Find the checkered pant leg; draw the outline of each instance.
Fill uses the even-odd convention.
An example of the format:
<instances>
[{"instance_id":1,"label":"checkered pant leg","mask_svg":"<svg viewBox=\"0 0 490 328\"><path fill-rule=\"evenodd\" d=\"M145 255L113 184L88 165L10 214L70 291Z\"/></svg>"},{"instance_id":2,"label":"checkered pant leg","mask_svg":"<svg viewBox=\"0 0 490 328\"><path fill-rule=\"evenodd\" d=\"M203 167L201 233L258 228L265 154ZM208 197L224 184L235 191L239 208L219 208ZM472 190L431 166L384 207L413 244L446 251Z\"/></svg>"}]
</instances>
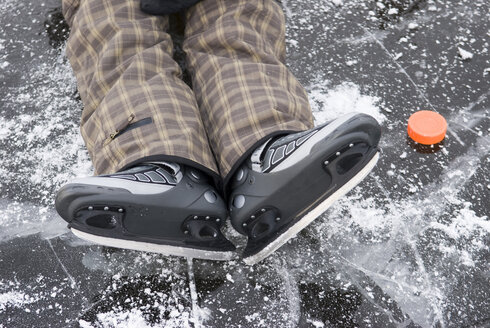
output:
<instances>
[{"instance_id":1,"label":"checkered pant leg","mask_svg":"<svg viewBox=\"0 0 490 328\"><path fill-rule=\"evenodd\" d=\"M63 0L63 12L71 28L66 52L76 76L79 90L84 106L81 122L81 131L94 165L96 174L110 173L142 160L183 159L214 172L218 172L206 135L193 92L182 80L179 66L172 58L173 47L171 37L167 34L168 18L146 15L139 8L139 0Z\"/></svg>"},{"instance_id":2,"label":"checkered pant leg","mask_svg":"<svg viewBox=\"0 0 490 328\"><path fill-rule=\"evenodd\" d=\"M285 22L282 8L273 0L204 0L187 11L187 20L184 47L187 57L187 64L193 80L193 88L209 138L211 147L215 155L222 177L226 177L232 171L247 152L263 138L282 131L296 131L308 129L313 126L313 119L306 92L284 64L285 52Z\"/></svg>"}]
</instances>

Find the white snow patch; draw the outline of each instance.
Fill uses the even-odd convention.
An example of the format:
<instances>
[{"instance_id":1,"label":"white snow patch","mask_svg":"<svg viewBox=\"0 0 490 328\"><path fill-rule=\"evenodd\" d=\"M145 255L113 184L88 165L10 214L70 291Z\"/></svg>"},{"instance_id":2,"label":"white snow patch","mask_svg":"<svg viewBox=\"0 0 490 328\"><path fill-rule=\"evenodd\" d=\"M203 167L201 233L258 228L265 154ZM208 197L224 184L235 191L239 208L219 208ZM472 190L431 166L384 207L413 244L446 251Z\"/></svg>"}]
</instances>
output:
<instances>
[{"instance_id":1,"label":"white snow patch","mask_svg":"<svg viewBox=\"0 0 490 328\"><path fill-rule=\"evenodd\" d=\"M460 210L457 215L452 221L449 225L444 224L436 222L432 222L430 226L433 228L438 229L442 231L449 237L455 239L465 237L469 238L476 232L480 230L484 233L490 234L490 222L487 217L478 217L474 211L470 209L470 203L465 203L465 207Z\"/></svg>"},{"instance_id":2,"label":"white snow patch","mask_svg":"<svg viewBox=\"0 0 490 328\"><path fill-rule=\"evenodd\" d=\"M251 322L256 320L260 318L260 314L256 312L250 315L245 315L245 320L246 318L247 322L251 323Z\"/></svg>"},{"instance_id":3,"label":"white snow patch","mask_svg":"<svg viewBox=\"0 0 490 328\"><path fill-rule=\"evenodd\" d=\"M321 328L325 327L325 324L321 321L314 320L307 318L309 319L306 319L307 322L312 324L313 326L313 327L317 328Z\"/></svg>"},{"instance_id":4,"label":"white snow patch","mask_svg":"<svg viewBox=\"0 0 490 328\"><path fill-rule=\"evenodd\" d=\"M350 67L351 66L352 66L358 63L358 61L356 60L348 60L347 62L346 60L346 65Z\"/></svg>"},{"instance_id":5,"label":"white snow patch","mask_svg":"<svg viewBox=\"0 0 490 328\"><path fill-rule=\"evenodd\" d=\"M97 327L102 327L107 328L111 327L124 328L131 328L136 327L141 328L145 328L156 327L148 324L141 311L137 309L131 309L131 311L115 312L101 313L97 314L97 318L99 321ZM87 325L85 324L86 327L91 327L93 326Z\"/></svg>"},{"instance_id":6,"label":"white snow patch","mask_svg":"<svg viewBox=\"0 0 490 328\"><path fill-rule=\"evenodd\" d=\"M92 328L95 326L93 326L88 322L84 320L80 319L79 322L80 327L83 328Z\"/></svg>"},{"instance_id":7,"label":"white snow patch","mask_svg":"<svg viewBox=\"0 0 490 328\"><path fill-rule=\"evenodd\" d=\"M226 279L232 283L234 283L235 282L232 277L230 273L227 273L226 275Z\"/></svg>"},{"instance_id":8,"label":"white snow patch","mask_svg":"<svg viewBox=\"0 0 490 328\"><path fill-rule=\"evenodd\" d=\"M329 88L328 81L323 81L315 84L308 87L310 101L315 119L316 123L319 124L329 121L350 112L358 112L370 115L377 119L379 123L383 123L387 119L378 106L380 102L380 98L375 96L363 95L357 85L349 82L344 83L333 88Z\"/></svg>"},{"instance_id":9,"label":"white snow patch","mask_svg":"<svg viewBox=\"0 0 490 328\"><path fill-rule=\"evenodd\" d=\"M393 56L393 58L395 61L399 59L403 56L403 53L401 52L397 53Z\"/></svg>"},{"instance_id":10,"label":"white snow patch","mask_svg":"<svg viewBox=\"0 0 490 328\"><path fill-rule=\"evenodd\" d=\"M398 8L390 8L388 11L388 15L394 15L398 14L399 11Z\"/></svg>"},{"instance_id":11,"label":"white snow patch","mask_svg":"<svg viewBox=\"0 0 490 328\"><path fill-rule=\"evenodd\" d=\"M370 197L365 199L360 198L356 201L358 201L357 206L352 208L351 212L354 224L359 227L364 231L369 231L375 234L381 233L392 225L391 219L386 213L385 209L377 205L374 198Z\"/></svg>"},{"instance_id":12,"label":"white snow patch","mask_svg":"<svg viewBox=\"0 0 490 328\"><path fill-rule=\"evenodd\" d=\"M25 306L26 305L31 304L35 302L37 302L37 298L31 297L26 294L22 292L16 291L11 291L0 294L0 311L4 311L6 308L11 307L21 308Z\"/></svg>"},{"instance_id":13,"label":"white snow patch","mask_svg":"<svg viewBox=\"0 0 490 328\"><path fill-rule=\"evenodd\" d=\"M415 22L412 22L408 24L408 28L411 30L417 29L419 26L419 24Z\"/></svg>"},{"instance_id":14,"label":"white snow patch","mask_svg":"<svg viewBox=\"0 0 490 328\"><path fill-rule=\"evenodd\" d=\"M460 57L464 60L468 60L473 58L474 56L474 54L469 51L466 50L460 47L458 47L458 52Z\"/></svg>"}]
</instances>

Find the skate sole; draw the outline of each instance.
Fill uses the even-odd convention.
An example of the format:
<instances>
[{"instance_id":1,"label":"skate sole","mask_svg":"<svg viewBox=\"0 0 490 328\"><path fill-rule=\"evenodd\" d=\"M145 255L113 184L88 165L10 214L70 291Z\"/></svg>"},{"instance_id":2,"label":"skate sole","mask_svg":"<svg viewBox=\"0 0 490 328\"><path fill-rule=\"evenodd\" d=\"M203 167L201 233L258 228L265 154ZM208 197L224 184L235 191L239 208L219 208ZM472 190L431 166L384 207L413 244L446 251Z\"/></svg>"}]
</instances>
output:
<instances>
[{"instance_id":1,"label":"skate sole","mask_svg":"<svg viewBox=\"0 0 490 328\"><path fill-rule=\"evenodd\" d=\"M328 209L335 201L339 199L360 183L374 168L379 158L379 152L377 152L369 162L350 180L336 191L333 194L311 210L287 230L271 242L271 243L261 250L253 255L243 258L243 261L248 265L252 265L257 263L267 257L283 245L289 240L295 236Z\"/></svg>"},{"instance_id":2,"label":"skate sole","mask_svg":"<svg viewBox=\"0 0 490 328\"><path fill-rule=\"evenodd\" d=\"M231 260L236 257L235 252L222 252L203 250L192 248L181 247L169 245L155 244L146 242L142 242L124 239L119 239L90 234L73 228L70 229L77 237L100 245L124 249L128 249L146 252L159 253L168 256L178 256L202 259L208 260L225 261Z\"/></svg>"}]
</instances>

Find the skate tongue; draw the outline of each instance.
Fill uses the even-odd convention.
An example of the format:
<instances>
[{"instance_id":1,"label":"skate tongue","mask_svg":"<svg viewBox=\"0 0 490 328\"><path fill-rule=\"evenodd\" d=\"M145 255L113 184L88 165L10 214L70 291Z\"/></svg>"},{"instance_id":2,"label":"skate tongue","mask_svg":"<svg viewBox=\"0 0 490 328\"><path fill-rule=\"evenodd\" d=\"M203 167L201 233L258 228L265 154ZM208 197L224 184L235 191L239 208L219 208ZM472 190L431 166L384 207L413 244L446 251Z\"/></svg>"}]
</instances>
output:
<instances>
[{"instance_id":1,"label":"skate tongue","mask_svg":"<svg viewBox=\"0 0 490 328\"><path fill-rule=\"evenodd\" d=\"M268 167L264 167L264 163L270 163L273 152L270 148L278 145L276 144L289 140L287 134L286 136L282 135L283 136L277 136L269 139L254 151L251 156L252 170L258 172L263 172L268 169Z\"/></svg>"},{"instance_id":2,"label":"skate tongue","mask_svg":"<svg viewBox=\"0 0 490 328\"><path fill-rule=\"evenodd\" d=\"M270 143L272 139L273 138L270 138L260 146L252 153L251 158L252 170L258 172L262 172L262 163L265 156L265 152L267 151L267 147Z\"/></svg>"}]
</instances>

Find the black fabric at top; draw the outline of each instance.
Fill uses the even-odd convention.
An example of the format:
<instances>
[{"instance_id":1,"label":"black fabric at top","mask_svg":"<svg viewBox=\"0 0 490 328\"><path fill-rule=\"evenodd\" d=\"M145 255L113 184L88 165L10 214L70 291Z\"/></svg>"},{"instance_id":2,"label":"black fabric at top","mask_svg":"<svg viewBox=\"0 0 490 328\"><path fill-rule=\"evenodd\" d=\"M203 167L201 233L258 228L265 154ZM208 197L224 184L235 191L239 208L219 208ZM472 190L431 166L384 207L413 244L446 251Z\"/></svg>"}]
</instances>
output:
<instances>
[{"instance_id":1,"label":"black fabric at top","mask_svg":"<svg viewBox=\"0 0 490 328\"><path fill-rule=\"evenodd\" d=\"M201 0L141 0L141 10L146 13L154 15L166 15L170 14L177 13L192 6Z\"/></svg>"}]
</instances>

